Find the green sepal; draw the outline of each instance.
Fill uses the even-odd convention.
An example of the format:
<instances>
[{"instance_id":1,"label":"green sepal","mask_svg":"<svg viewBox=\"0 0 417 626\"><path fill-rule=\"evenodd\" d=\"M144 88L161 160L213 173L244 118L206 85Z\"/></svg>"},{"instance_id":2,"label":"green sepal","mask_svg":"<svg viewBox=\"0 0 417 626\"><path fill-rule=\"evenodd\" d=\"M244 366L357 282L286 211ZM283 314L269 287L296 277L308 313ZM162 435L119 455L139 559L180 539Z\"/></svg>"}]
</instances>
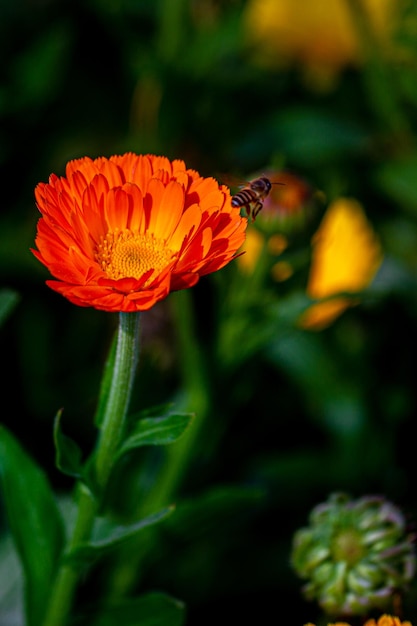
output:
<instances>
[{"instance_id":1,"label":"green sepal","mask_svg":"<svg viewBox=\"0 0 417 626\"><path fill-rule=\"evenodd\" d=\"M172 505L150 515L135 523L126 525L119 525L102 518L97 518L93 529L91 541L81 543L64 554L64 561L80 567L88 565L125 541L132 538L146 528L162 521L174 512L175 506Z\"/></svg>"},{"instance_id":2,"label":"green sepal","mask_svg":"<svg viewBox=\"0 0 417 626\"><path fill-rule=\"evenodd\" d=\"M80 623L76 621L77 626L90 626L93 622L95 626L184 626L186 613L185 610L185 604L169 595L159 592L149 592L136 598L123 600L106 606L102 613L97 616L87 615Z\"/></svg>"},{"instance_id":3,"label":"green sepal","mask_svg":"<svg viewBox=\"0 0 417 626\"><path fill-rule=\"evenodd\" d=\"M8 289L0 289L0 326L16 305L19 299L19 295L15 291Z\"/></svg>"},{"instance_id":4,"label":"green sepal","mask_svg":"<svg viewBox=\"0 0 417 626\"><path fill-rule=\"evenodd\" d=\"M142 446L157 445L168 445L178 440L186 431L194 418L194 414L184 413L174 413L165 416L157 417L152 417L139 419L127 438L123 442L120 447L117 454L116 459L118 459L127 452Z\"/></svg>"},{"instance_id":5,"label":"green sepal","mask_svg":"<svg viewBox=\"0 0 417 626\"><path fill-rule=\"evenodd\" d=\"M77 478L81 478L82 474L82 453L77 443L72 439L62 433L61 426L61 422L62 410L59 410L55 417L53 434L56 454L55 457L55 463L57 468L64 474Z\"/></svg>"},{"instance_id":6,"label":"green sepal","mask_svg":"<svg viewBox=\"0 0 417 626\"><path fill-rule=\"evenodd\" d=\"M37 626L42 620L52 582L55 576L57 564L63 548L64 540L64 525L55 499L45 473L26 453L14 437L4 426L0 426L0 484L9 524L24 572L25 582L25 607L28 626Z\"/></svg>"}]
</instances>

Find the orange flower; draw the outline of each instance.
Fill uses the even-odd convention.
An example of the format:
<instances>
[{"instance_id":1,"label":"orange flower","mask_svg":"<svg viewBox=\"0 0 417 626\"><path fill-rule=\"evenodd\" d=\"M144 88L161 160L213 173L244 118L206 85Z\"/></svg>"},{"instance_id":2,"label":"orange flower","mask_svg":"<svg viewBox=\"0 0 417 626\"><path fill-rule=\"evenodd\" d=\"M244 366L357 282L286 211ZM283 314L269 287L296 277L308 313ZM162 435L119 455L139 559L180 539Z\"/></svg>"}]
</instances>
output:
<instances>
[{"instance_id":1,"label":"orange flower","mask_svg":"<svg viewBox=\"0 0 417 626\"><path fill-rule=\"evenodd\" d=\"M229 190L211 178L203 178L195 171L187 168L182 160L171 161L163 156L126 154L93 160L87 157L67 163L65 178L51 174L48 183L39 183L35 190L37 205L43 217L38 221L35 256L57 280L49 280L46 284L75 304L108 311L127 312L146 310L173 291L190 287L196 284L201 276L220 269L233 259L244 241L247 222L231 204Z\"/></svg>"}]
</instances>

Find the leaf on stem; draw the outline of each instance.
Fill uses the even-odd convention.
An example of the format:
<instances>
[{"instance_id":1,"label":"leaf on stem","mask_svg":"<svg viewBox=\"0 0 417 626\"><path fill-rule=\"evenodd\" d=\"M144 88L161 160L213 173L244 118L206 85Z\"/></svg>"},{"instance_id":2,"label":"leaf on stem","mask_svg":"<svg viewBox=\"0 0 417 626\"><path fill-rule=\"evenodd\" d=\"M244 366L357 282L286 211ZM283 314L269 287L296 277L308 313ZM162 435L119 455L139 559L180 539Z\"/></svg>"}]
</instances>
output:
<instances>
[{"instance_id":1,"label":"leaf on stem","mask_svg":"<svg viewBox=\"0 0 417 626\"><path fill-rule=\"evenodd\" d=\"M11 532L23 567L25 579L25 606L28 626L34 626L41 623L52 581L55 575L57 563L64 544L64 526L53 494L45 474L26 453L14 437L4 426L0 426L0 486Z\"/></svg>"},{"instance_id":2,"label":"leaf on stem","mask_svg":"<svg viewBox=\"0 0 417 626\"><path fill-rule=\"evenodd\" d=\"M103 518L98 518L93 529L93 537L91 541L80 543L74 548L67 552L64 556L65 561L80 566L84 566L94 561L111 549L116 547L121 543L133 537L144 529L160 522L168 517L174 510L176 506L172 505L161 510L135 523L127 525L117 525Z\"/></svg>"},{"instance_id":3,"label":"leaf on stem","mask_svg":"<svg viewBox=\"0 0 417 626\"><path fill-rule=\"evenodd\" d=\"M118 459L127 452L142 446L155 445L167 445L175 442L185 433L194 418L194 414L182 413L175 413L164 416L139 419L129 435L120 446L116 459Z\"/></svg>"}]
</instances>

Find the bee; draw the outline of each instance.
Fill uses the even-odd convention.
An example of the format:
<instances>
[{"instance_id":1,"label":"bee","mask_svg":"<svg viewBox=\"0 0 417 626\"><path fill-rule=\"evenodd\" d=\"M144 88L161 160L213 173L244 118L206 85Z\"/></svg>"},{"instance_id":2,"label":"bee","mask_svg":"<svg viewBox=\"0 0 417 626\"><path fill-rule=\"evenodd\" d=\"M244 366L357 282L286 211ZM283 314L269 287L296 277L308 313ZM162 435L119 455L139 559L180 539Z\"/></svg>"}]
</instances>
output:
<instances>
[{"instance_id":1,"label":"bee","mask_svg":"<svg viewBox=\"0 0 417 626\"><path fill-rule=\"evenodd\" d=\"M247 215L251 217L252 222L254 221L262 208L264 201L270 193L273 184L284 184L277 182L271 182L265 175L247 182L241 186L241 190L232 196L231 205L236 208L245 208Z\"/></svg>"}]
</instances>

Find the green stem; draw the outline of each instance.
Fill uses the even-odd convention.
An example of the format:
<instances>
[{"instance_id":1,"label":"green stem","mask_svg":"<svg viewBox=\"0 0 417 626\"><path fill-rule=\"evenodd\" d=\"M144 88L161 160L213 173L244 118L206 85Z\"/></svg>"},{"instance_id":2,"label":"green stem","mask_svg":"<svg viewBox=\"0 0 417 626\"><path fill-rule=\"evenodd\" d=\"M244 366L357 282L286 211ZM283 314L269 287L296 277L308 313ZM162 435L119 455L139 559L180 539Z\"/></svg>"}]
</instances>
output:
<instances>
[{"instance_id":1,"label":"green stem","mask_svg":"<svg viewBox=\"0 0 417 626\"><path fill-rule=\"evenodd\" d=\"M193 454L206 417L210 409L211 396L206 374L205 359L196 337L193 305L190 290L182 290L171 295L171 300L177 336L177 346L185 396L184 404L180 410L191 411L196 414L192 425L179 441L166 447L162 463L152 487L138 507L137 516L145 516L170 503L176 496ZM136 545L130 542L126 550L122 548L110 582L110 594L114 599L126 595L138 581L138 577L142 564L152 550L156 538L155 529L149 528L144 542L143 536L139 537Z\"/></svg>"},{"instance_id":2,"label":"green stem","mask_svg":"<svg viewBox=\"0 0 417 626\"><path fill-rule=\"evenodd\" d=\"M77 569L69 564L60 567L52 589L50 600L43 626L61 626L65 624L70 611L74 593L78 580L79 573ZM91 493L82 483L78 483L76 488L79 492L77 517L73 531L72 536L68 542L67 549L70 550L89 537L92 527L96 510L96 503Z\"/></svg>"},{"instance_id":3,"label":"green stem","mask_svg":"<svg viewBox=\"0 0 417 626\"><path fill-rule=\"evenodd\" d=\"M104 491L111 472L114 457L122 437L131 396L139 349L139 313L120 313L116 352L110 386L106 401L100 432L94 456L95 468L95 475L100 495ZM52 591L43 626L64 626L70 611L80 573L77 564L63 563L58 571ZM76 487L78 498L77 518L66 551L69 552L81 543L88 541L93 527L94 521L101 503L80 480Z\"/></svg>"},{"instance_id":4,"label":"green stem","mask_svg":"<svg viewBox=\"0 0 417 626\"><path fill-rule=\"evenodd\" d=\"M139 349L139 313L119 313L119 320L118 337L113 374L97 447L96 458L96 478L98 486L103 489L107 482L113 463L114 457L122 436L124 428L136 371Z\"/></svg>"}]
</instances>

